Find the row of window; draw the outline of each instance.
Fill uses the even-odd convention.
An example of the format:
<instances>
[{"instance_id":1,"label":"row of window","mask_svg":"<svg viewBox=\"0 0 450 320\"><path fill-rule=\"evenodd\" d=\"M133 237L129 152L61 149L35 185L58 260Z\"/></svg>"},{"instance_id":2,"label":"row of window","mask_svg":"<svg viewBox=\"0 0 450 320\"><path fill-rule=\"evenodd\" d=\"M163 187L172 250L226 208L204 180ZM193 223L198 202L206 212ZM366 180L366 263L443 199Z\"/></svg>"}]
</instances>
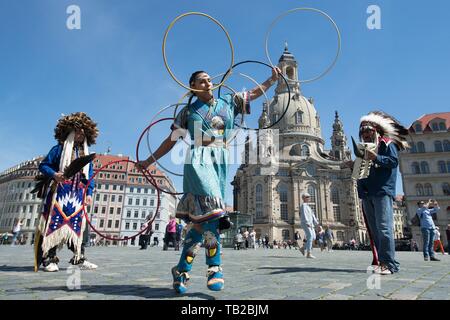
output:
<instances>
[{"instance_id":1,"label":"row of window","mask_svg":"<svg viewBox=\"0 0 450 320\"><path fill-rule=\"evenodd\" d=\"M423 185L419 183L418 185L417 183L415 187L416 191L416 195L419 196L432 196L434 195L433 188L431 184L427 183ZM444 195L450 195L450 184L448 183L444 183L440 186L442 187L442 191Z\"/></svg>"},{"instance_id":2,"label":"row of window","mask_svg":"<svg viewBox=\"0 0 450 320\"><path fill-rule=\"evenodd\" d=\"M450 141L445 139L442 143L442 141L434 141L434 152L446 152L450 151ZM412 141L410 152L413 153L425 153L426 151L425 144L422 142L417 142L417 144L413 142Z\"/></svg>"},{"instance_id":3,"label":"row of window","mask_svg":"<svg viewBox=\"0 0 450 320\"><path fill-rule=\"evenodd\" d=\"M413 162L411 165L411 170L413 174L429 174L430 172L430 168L427 161L423 161L421 162ZM450 173L450 161L445 162L445 161L440 160L442 161L438 161L437 166L438 172L441 173Z\"/></svg>"},{"instance_id":4,"label":"row of window","mask_svg":"<svg viewBox=\"0 0 450 320\"><path fill-rule=\"evenodd\" d=\"M109 210L109 214L114 214L114 211L116 211L115 213L118 215L122 214L121 213L122 208L121 207L113 208L115 207L110 207ZM99 213L99 210L101 214L106 214L106 207L102 207L94 206L94 213Z\"/></svg>"},{"instance_id":5,"label":"row of window","mask_svg":"<svg viewBox=\"0 0 450 320\"><path fill-rule=\"evenodd\" d=\"M14 205L8 206L4 212L2 213L17 213L15 212L24 213L36 213L40 211L41 207L40 203L38 206L37 204L35 205L24 206L18 205Z\"/></svg>"},{"instance_id":6,"label":"row of window","mask_svg":"<svg viewBox=\"0 0 450 320\"><path fill-rule=\"evenodd\" d=\"M135 198L134 205L139 206L141 205L140 202L141 199L139 198ZM147 202L148 200L149 199L145 198L143 199L142 200L142 206L147 206ZM150 199L149 204L149 206L153 206L155 205L155 201L154 199ZM128 205L133 205L133 198L128 198Z\"/></svg>"},{"instance_id":7,"label":"row of window","mask_svg":"<svg viewBox=\"0 0 450 320\"><path fill-rule=\"evenodd\" d=\"M125 222L125 226L124 230L136 230L138 229L138 223L136 222L132 223L132 229L130 229L131 223L132 222ZM157 231L159 230L159 224L155 224L154 230ZM143 223L140 223L140 228L142 228Z\"/></svg>"},{"instance_id":8,"label":"row of window","mask_svg":"<svg viewBox=\"0 0 450 320\"><path fill-rule=\"evenodd\" d=\"M124 230L138 230L138 222L134 222L132 223L127 221L125 224ZM99 221L99 228L104 228L105 226L105 220L101 219ZM118 229L120 226L120 220L115 220L114 223L114 228ZM113 220L107 220L107 223L106 228L112 228ZM159 224L155 224L155 226L154 230L158 231L159 229ZM142 222L141 222L139 227L139 231L141 229L144 223Z\"/></svg>"},{"instance_id":9,"label":"row of window","mask_svg":"<svg viewBox=\"0 0 450 320\"><path fill-rule=\"evenodd\" d=\"M102 201L107 203L109 198L111 203L117 202L116 201L116 195L113 195L103 194L103 198L101 194L97 193L95 196L95 200L99 202L102 198ZM154 199L142 198L144 199L139 198L135 198L134 201L134 205L139 206L141 205L141 199L142 201L142 205L146 207L149 202L150 207L155 205L155 201ZM117 195L117 201L118 203L122 203L123 197L122 195ZM129 197L127 201L128 205L133 205L133 198Z\"/></svg>"},{"instance_id":10,"label":"row of window","mask_svg":"<svg viewBox=\"0 0 450 320\"><path fill-rule=\"evenodd\" d=\"M2 227L10 227L12 228L15 221L15 218L8 218L10 219L5 219L1 220L0 225ZM23 227L31 227L31 219L26 219L25 223ZM35 218L33 227L36 227L37 225L38 220L39 219Z\"/></svg>"},{"instance_id":11,"label":"row of window","mask_svg":"<svg viewBox=\"0 0 450 320\"><path fill-rule=\"evenodd\" d=\"M141 213L141 218L143 219L147 218L147 211L143 210ZM131 218L132 212L132 210L127 210L126 216L127 218ZM134 218L139 218L139 210L134 210ZM150 211L149 214L151 218L153 215L153 211ZM159 211L156 218L160 218L160 214Z\"/></svg>"},{"instance_id":12,"label":"row of window","mask_svg":"<svg viewBox=\"0 0 450 320\"><path fill-rule=\"evenodd\" d=\"M446 125L444 121L439 121L441 122L435 122L431 124L431 129L434 131L447 131ZM416 123L418 124L414 125L414 128L416 132L421 132L423 131L422 126L420 123Z\"/></svg>"},{"instance_id":13,"label":"row of window","mask_svg":"<svg viewBox=\"0 0 450 320\"><path fill-rule=\"evenodd\" d=\"M288 190L287 186L282 184L278 188L279 197L280 201L280 212L281 220L288 222ZM263 192L263 188L262 184L257 184L255 188L256 212L256 217L259 218L263 217L263 198L262 194ZM333 203L333 212L335 221L341 221L340 208L339 204L340 202L339 190L336 188L331 188L331 199ZM308 204L315 213L316 211L316 188L312 185L308 185L307 191L310 195L310 201Z\"/></svg>"},{"instance_id":14,"label":"row of window","mask_svg":"<svg viewBox=\"0 0 450 320\"><path fill-rule=\"evenodd\" d=\"M27 193L26 192L25 197L23 193L17 194L19 193L14 193L16 194L11 194L6 197L6 201L20 201L35 200L36 198L36 194L32 193L34 194Z\"/></svg>"},{"instance_id":15,"label":"row of window","mask_svg":"<svg viewBox=\"0 0 450 320\"><path fill-rule=\"evenodd\" d=\"M125 180L125 175L123 174L118 175L120 174L102 173L103 172L99 173L99 178L102 179L108 179L121 180ZM133 178L135 177L130 177L129 180L130 183L149 184L150 184L145 177L141 177ZM161 179L160 179L156 181L159 184L163 184L163 180Z\"/></svg>"}]
</instances>

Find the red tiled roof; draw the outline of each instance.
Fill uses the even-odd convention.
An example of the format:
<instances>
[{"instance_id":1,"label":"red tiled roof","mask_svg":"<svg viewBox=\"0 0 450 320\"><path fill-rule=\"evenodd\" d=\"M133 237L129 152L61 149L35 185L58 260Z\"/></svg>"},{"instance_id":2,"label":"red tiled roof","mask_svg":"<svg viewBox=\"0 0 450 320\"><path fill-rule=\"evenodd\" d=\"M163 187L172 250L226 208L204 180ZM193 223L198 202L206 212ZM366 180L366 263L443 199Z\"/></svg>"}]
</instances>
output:
<instances>
[{"instance_id":1,"label":"red tiled roof","mask_svg":"<svg viewBox=\"0 0 450 320\"><path fill-rule=\"evenodd\" d=\"M413 125L418 122L420 122L421 123L423 132L425 132L432 131L429 125L430 121L431 121L437 118L445 120L445 123L447 130L450 130L450 112L445 112L441 113L438 113L426 114L422 116L418 119L414 121L412 125L408 128L411 132L415 132Z\"/></svg>"}]
</instances>

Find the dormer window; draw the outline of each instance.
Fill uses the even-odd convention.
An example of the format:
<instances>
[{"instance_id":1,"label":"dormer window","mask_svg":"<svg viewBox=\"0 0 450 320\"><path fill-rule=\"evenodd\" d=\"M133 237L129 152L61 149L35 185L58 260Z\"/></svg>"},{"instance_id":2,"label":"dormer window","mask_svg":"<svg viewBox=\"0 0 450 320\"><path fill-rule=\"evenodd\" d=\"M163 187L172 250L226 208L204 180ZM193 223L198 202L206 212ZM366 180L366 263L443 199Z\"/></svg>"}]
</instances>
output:
<instances>
[{"instance_id":1,"label":"dormer window","mask_svg":"<svg viewBox=\"0 0 450 320\"><path fill-rule=\"evenodd\" d=\"M432 130L435 131L439 131L439 127L438 122L437 124L436 122L432 124Z\"/></svg>"},{"instance_id":2,"label":"dormer window","mask_svg":"<svg viewBox=\"0 0 450 320\"><path fill-rule=\"evenodd\" d=\"M422 127L420 123L419 123L415 125L414 128L416 132L422 132Z\"/></svg>"},{"instance_id":3,"label":"dormer window","mask_svg":"<svg viewBox=\"0 0 450 320\"><path fill-rule=\"evenodd\" d=\"M446 131L446 126L444 122L440 122L439 125L439 130L442 131Z\"/></svg>"}]
</instances>

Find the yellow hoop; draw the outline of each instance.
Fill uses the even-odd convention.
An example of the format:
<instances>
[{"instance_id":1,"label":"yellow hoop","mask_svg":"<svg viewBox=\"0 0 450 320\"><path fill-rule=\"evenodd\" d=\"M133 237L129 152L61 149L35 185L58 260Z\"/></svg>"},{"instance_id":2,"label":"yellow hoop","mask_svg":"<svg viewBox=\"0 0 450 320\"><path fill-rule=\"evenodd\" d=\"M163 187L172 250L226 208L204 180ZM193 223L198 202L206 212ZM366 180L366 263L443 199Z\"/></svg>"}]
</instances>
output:
<instances>
[{"instance_id":1,"label":"yellow hoop","mask_svg":"<svg viewBox=\"0 0 450 320\"><path fill-rule=\"evenodd\" d=\"M180 85L186 89L191 91L200 92L205 92L206 90L193 89L185 85L175 77L175 76L168 65L167 60L166 54L165 50L167 37L169 32L175 23L180 19L186 16L191 15L198 15L206 17L216 23L224 32L226 36L230 46L231 52L231 59L230 70L231 70L234 63L234 50L232 42L230 37L228 33L222 24L218 21L212 17L204 13L198 12L187 12L177 17L171 22L166 31L163 40L162 50L164 63L167 70L172 78ZM227 75L223 80L223 81L216 86L212 86L211 90L214 90L218 88L223 85L226 80L231 73L230 71Z\"/></svg>"}]
</instances>

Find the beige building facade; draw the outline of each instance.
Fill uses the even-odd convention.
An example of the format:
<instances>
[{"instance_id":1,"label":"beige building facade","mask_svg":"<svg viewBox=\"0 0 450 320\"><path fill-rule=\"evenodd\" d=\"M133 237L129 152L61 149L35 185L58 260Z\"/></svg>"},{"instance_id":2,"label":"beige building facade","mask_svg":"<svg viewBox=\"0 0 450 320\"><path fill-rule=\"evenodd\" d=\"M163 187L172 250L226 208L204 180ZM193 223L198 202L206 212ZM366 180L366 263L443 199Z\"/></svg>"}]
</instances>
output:
<instances>
[{"instance_id":1,"label":"beige building facade","mask_svg":"<svg viewBox=\"0 0 450 320\"><path fill-rule=\"evenodd\" d=\"M444 112L424 115L412 123L409 129L409 141L411 149L400 154L400 168L403 179L403 184L408 221L416 214L417 206L417 201L433 199L438 201L440 207L435 224L440 228L441 236L445 237L445 230L450 222L450 112ZM417 241L420 250L422 247L422 235L419 227L412 227L413 239ZM444 244L447 239L442 238Z\"/></svg>"}]
</instances>

